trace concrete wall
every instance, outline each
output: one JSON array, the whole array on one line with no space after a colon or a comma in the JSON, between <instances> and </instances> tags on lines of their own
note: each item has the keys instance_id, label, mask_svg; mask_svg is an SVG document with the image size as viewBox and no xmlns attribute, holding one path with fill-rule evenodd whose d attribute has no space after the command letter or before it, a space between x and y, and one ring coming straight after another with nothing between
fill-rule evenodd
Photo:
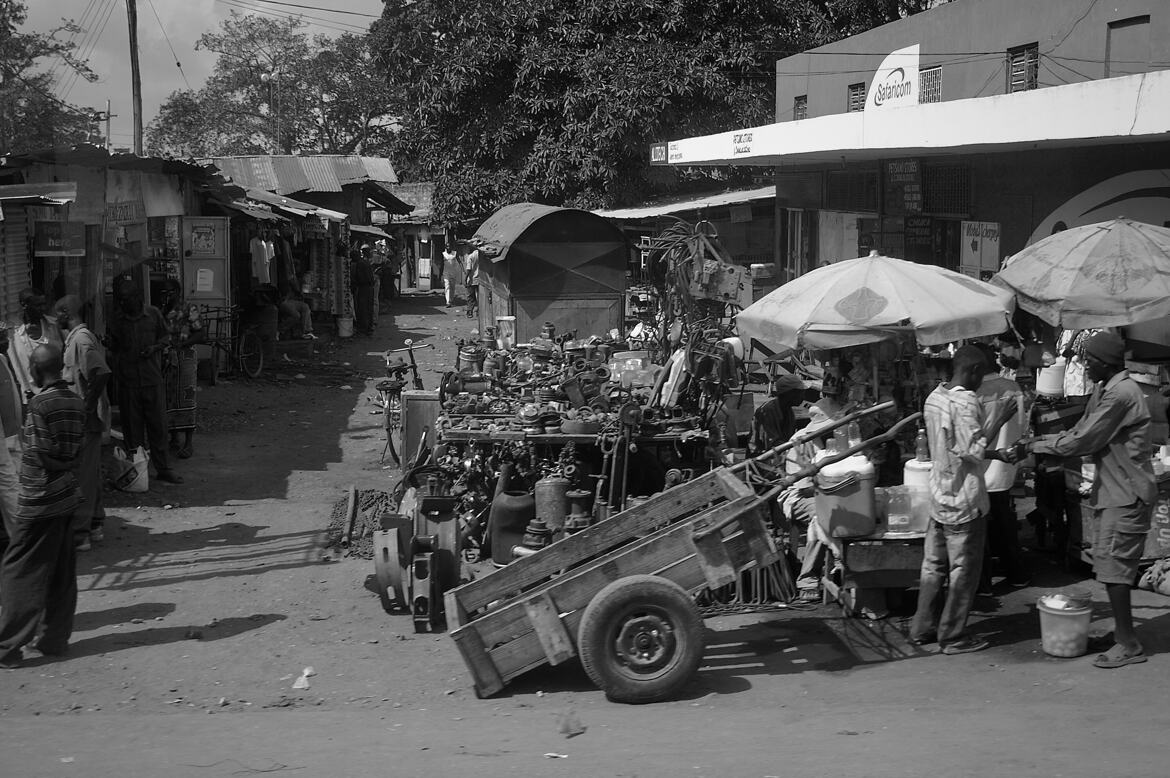
<instances>
[{"instance_id":1,"label":"concrete wall","mask_svg":"<svg viewBox=\"0 0 1170 778\"><path fill-rule=\"evenodd\" d=\"M794 97L808 95L808 118L846 112L849 84L869 83L887 53L916 43L921 45L920 67L942 66L942 100L1002 94L1006 91L1006 50L1036 42L1040 53L1038 81L1044 87L1105 77L1110 23L1148 14L1148 52L1120 51L1116 44L1109 55L1115 60L1147 60L1124 65L1129 73L1168 68L1170 61L1170 4L1164 0L1116 0L1094 3L1089 0L953 0L934 9L777 62L776 122L791 121Z\"/></svg>"}]
</instances>

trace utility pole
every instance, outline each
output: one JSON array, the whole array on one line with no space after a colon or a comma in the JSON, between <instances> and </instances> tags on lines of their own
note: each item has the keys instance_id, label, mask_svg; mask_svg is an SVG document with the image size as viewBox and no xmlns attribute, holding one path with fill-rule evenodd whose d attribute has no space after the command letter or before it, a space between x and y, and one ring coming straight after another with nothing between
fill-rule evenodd
<instances>
[{"instance_id":1,"label":"utility pole","mask_svg":"<svg viewBox=\"0 0 1170 778\"><path fill-rule=\"evenodd\" d=\"M110 151L112 146L111 141L111 121L112 115L110 111L111 109L111 102L108 98L106 101L105 122L105 147L108 154Z\"/></svg>"},{"instance_id":2,"label":"utility pole","mask_svg":"<svg viewBox=\"0 0 1170 778\"><path fill-rule=\"evenodd\" d=\"M129 34L129 43L131 63L132 96L133 116L133 143L134 153L140 157L143 153L142 101L137 31L137 17L136 0L126 0L126 4Z\"/></svg>"}]
</instances>

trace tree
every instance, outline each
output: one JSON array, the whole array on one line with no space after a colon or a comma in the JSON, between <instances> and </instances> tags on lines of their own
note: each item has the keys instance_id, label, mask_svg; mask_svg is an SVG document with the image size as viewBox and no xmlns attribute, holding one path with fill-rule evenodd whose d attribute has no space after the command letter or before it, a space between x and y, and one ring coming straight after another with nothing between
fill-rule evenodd
<instances>
[{"instance_id":1,"label":"tree","mask_svg":"<svg viewBox=\"0 0 1170 778\"><path fill-rule=\"evenodd\" d=\"M656 141L767 123L774 117L775 60L842 37L858 25L889 21L920 0L881 0L881 8L863 16L866 0L515 0L503 4L461 0L386 0L382 18L372 26L373 47L385 78L403 85L407 106L393 156L403 177L436 182L436 211L450 221L480 218L504 204L521 200L585 207L621 205L688 185L688 176L732 182L753 172L736 168L685 174L648 165L648 147Z\"/></svg>"},{"instance_id":2,"label":"tree","mask_svg":"<svg viewBox=\"0 0 1170 778\"><path fill-rule=\"evenodd\" d=\"M65 67L92 81L97 77L85 63L77 58L74 43L57 38L62 33L76 33L81 31L74 22L63 20L63 24L47 33L23 32L19 30L27 18L25 4L14 0L0 0L0 153L17 153L86 141L93 124L92 110L74 106L53 97L53 77L50 73L36 70L38 63L59 56Z\"/></svg>"},{"instance_id":3,"label":"tree","mask_svg":"<svg viewBox=\"0 0 1170 778\"><path fill-rule=\"evenodd\" d=\"M303 32L304 22L297 17L277 19L233 13L216 32L204 33L196 46L219 54L213 73L202 89L175 92L165 101L147 131L147 143L152 152L181 156L211 156L279 153L380 153L388 144L393 93L385 81L373 77L372 59L364 36L345 34L336 39L321 36L311 39Z\"/></svg>"}]
</instances>

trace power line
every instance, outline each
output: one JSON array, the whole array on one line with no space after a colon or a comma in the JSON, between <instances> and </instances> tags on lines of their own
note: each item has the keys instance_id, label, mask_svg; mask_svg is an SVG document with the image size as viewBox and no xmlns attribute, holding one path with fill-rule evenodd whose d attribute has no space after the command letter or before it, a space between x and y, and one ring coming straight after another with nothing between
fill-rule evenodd
<instances>
[{"instance_id":1,"label":"power line","mask_svg":"<svg viewBox=\"0 0 1170 778\"><path fill-rule=\"evenodd\" d=\"M107 11L107 4L116 0L93 0L83 19L84 25L81 30L80 39L72 42L74 55L79 61L85 61L84 52L91 41L92 37L100 18ZM55 68L52 73L55 85L54 89L64 90L66 80L75 75L77 71L69 66L63 55L59 63L64 66L61 70ZM91 7L93 11L92 16L89 12Z\"/></svg>"},{"instance_id":2,"label":"power line","mask_svg":"<svg viewBox=\"0 0 1170 778\"><path fill-rule=\"evenodd\" d=\"M224 5L253 13L280 19L294 19L315 20L317 21L306 21L307 24L338 32L369 34L366 28L334 20L300 14L292 14L265 9L249 5L239 0L215 0ZM343 28L334 25L345 25Z\"/></svg>"},{"instance_id":3,"label":"power line","mask_svg":"<svg viewBox=\"0 0 1170 778\"><path fill-rule=\"evenodd\" d=\"M91 39L87 49L78 55L79 60L86 61L96 48L117 5L117 0L110 0L106 14L95 34ZM61 95L62 99L67 99L80 77L78 72L74 71L71 79L68 79L68 84L63 86L63 90Z\"/></svg>"},{"instance_id":4,"label":"power line","mask_svg":"<svg viewBox=\"0 0 1170 778\"><path fill-rule=\"evenodd\" d=\"M179 71L189 91L192 88L183 70L177 54L175 51L167 33L163 25L152 0L147 0L150 7L163 34L167 44L175 60L175 64Z\"/></svg>"},{"instance_id":5,"label":"power line","mask_svg":"<svg viewBox=\"0 0 1170 778\"><path fill-rule=\"evenodd\" d=\"M79 34L84 33L86 20L90 12L97 4L100 0L89 0L80 20L75 22L76 26L75 30L71 32L68 39L65 43L70 46L74 44ZM63 52L57 56L57 60L48 73L55 83L61 68L69 66L66 58L66 54Z\"/></svg>"},{"instance_id":6,"label":"power line","mask_svg":"<svg viewBox=\"0 0 1170 778\"><path fill-rule=\"evenodd\" d=\"M360 12L345 10L325 8L311 5L302 5L274 0L252 0L255 2L259 2L267 4L282 6L333 13L357 16L374 19L381 19L380 15L369 14Z\"/></svg>"}]
</instances>

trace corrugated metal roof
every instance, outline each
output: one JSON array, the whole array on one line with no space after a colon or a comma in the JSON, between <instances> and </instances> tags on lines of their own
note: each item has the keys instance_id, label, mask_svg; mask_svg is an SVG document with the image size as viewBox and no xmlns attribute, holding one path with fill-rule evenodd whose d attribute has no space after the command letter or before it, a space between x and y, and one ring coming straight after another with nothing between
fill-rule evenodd
<instances>
[{"instance_id":1,"label":"corrugated metal roof","mask_svg":"<svg viewBox=\"0 0 1170 778\"><path fill-rule=\"evenodd\" d=\"M742 203L775 197L776 189L774 185L748 190L739 190L652 204L636 207L608 210L599 210L593 211L596 215L612 219L639 219Z\"/></svg>"},{"instance_id":2,"label":"corrugated metal roof","mask_svg":"<svg viewBox=\"0 0 1170 778\"><path fill-rule=\"evenodd\" d=\"M283 155L255 155L236 157L215 157L202 160L215 165L239 185L287 194L305 191L314 192L341 192L344 185L370 181L389 184L397 183L397 176L389 159L351 155L317 155L305 156Z\"/></svg>"},{"instance_id":3,"label":"corrugated metal roof","mask_svg":"<svg viewBox=\"0 0 1170 778\"><path fill-rule=\"evenodd\" d=\"M397 221L401 223L411 223L430 224L434 216L433 199L435 187L434 183L428 182L383 184L382 187L399 200L413 207L403 219Z\"/></svg>"},{"instance_id":4,"label":"corrugated metal roof","mask_svg":"<svg viewBox=\"0 0 1170 778\"><path fill-rule=\"evenodd\" d=\"M468 242L476 247L493 262L499 262L504 260L511 245L531 226L540 219L551 214L566 211L573 211L593 217L592 212L526 202L504 206L483 222Z\"/></svg>"}]
</instances>

